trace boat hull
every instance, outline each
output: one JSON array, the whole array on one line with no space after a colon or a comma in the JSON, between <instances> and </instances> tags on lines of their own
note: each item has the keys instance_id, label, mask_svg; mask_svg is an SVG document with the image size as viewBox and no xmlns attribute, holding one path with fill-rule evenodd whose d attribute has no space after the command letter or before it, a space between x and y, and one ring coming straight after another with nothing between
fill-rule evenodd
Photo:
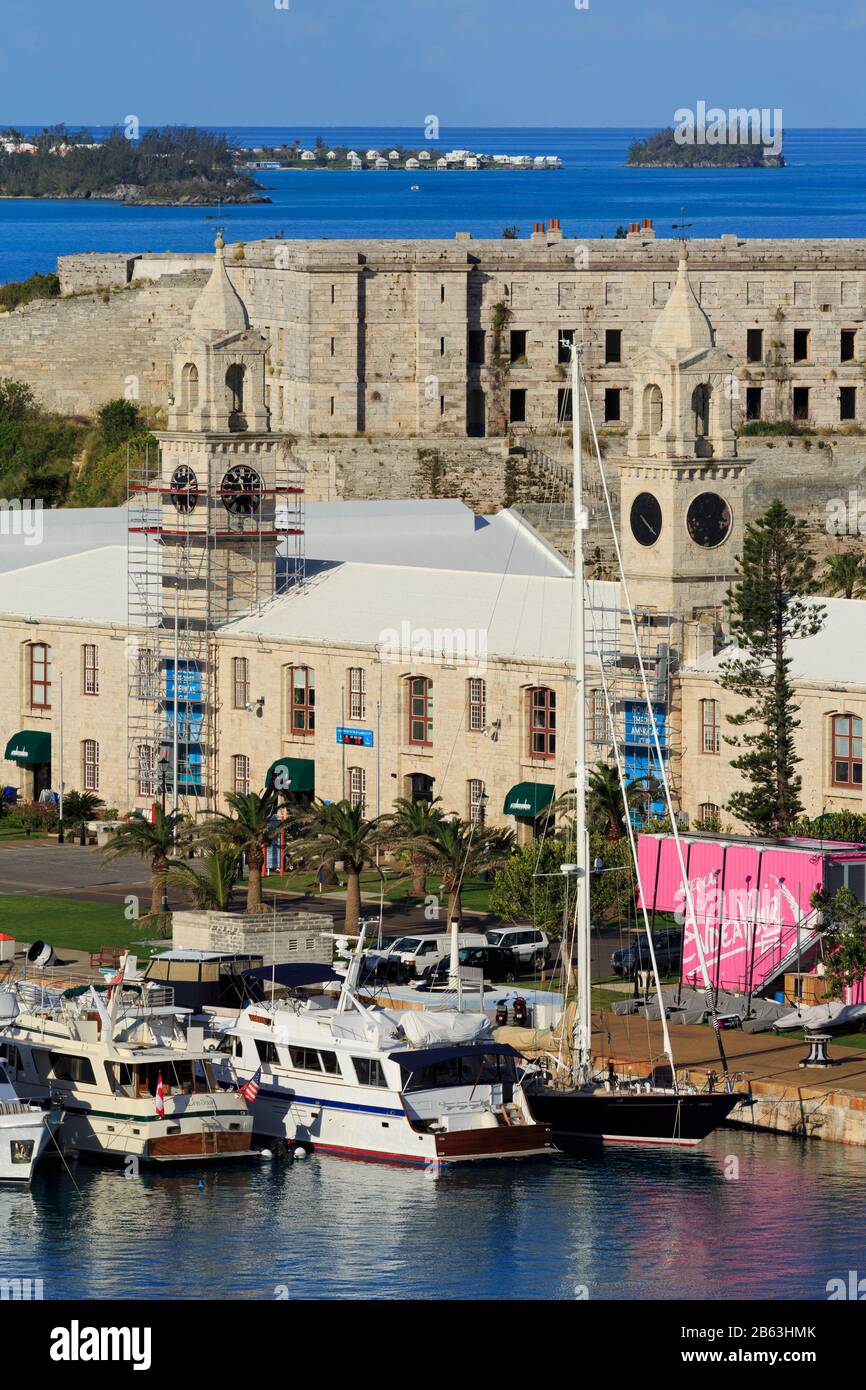
<instances>
[{"instance_id":1,"label":"boat hull","mask_svg":"<svg viewBox=\"0 0 866 1390\"><path fill-rule=\"evenodd\" d=\"M570 1144L607 1143L659 1145L675 1147L695 1147L724 1122L743 1097L722 1092L690 1094L623 1092L581 1089L560 1091L546 1089L526 1093L530 1108L536 1120L551 1126L557 1147L566 1147Z\"/></svg>"},{"instance_id":2,"label":"boat hull","mask_svg":"<svg viewBox=\"0 0 866 1390\"><path fill-rule=\"evenodd\" d=\"M29 1114L3 1116L0 1125L0 1183L29 1184L35 1168L48 1144L52 1134L57 1127L58 1117L50 1114L36 1111Z\"/></svg>"}]
</instances>

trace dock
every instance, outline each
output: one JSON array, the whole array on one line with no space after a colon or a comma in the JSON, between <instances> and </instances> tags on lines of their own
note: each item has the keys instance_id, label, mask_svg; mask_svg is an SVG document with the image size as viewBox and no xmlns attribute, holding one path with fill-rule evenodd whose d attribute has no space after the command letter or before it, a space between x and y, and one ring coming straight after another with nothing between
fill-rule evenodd
<instances>
[{"instance_id":1,"label":"dock","mask_svg":"<svg viewBox=\"0 0 866 1390\"><path fill-rule=\"evenodd\" d=\"M743 1093L743 1103L733 1111L728 1123L766 1131L852 1145L866 1145L866 1050L831 1041L828 1049L832 1067L799 1067L810 1051L808 1041L770 1034L750 1034L732 1029L723 1033L723 1043L735 1089ZM633 1016L620 1016L607 1012L594 1015L593 1037L596 1060L606 1068L611 1061L620 1073L648 1074L652 1066L665 1063L660 1023ZM721 1085L719 1056L714 1031L705 1025L674 1025L670 1028L678 1076L701 1087L714 1075L716 1088Z\"/></svg>"}]
</instances>

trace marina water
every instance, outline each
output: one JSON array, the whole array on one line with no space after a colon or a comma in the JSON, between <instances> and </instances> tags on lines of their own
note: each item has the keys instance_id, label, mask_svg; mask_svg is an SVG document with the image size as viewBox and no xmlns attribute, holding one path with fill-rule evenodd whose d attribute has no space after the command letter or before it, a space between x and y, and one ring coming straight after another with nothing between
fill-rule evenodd
<instances>
[{"instance_id":1,"label":"marina water","mask_svg":"<svg viewBox=\"0 0 866 1390\"><path fill-rule=\"evenodd\" d=\"M256 176L273 202L224 208L131 207L95 200L0 200L0 283L55 269L57 255L88 251L208 251L212 248L214 221L224 220L229 241L284 235L289 238L452 238L458 229L480 237L499 237L504 227L516 224L526 236L538 219L560 216L568 236L613 236L618 225L649 215L660 235L671 236L684 208L690 237L715 237L726 231L749 237L849 237L866 235L866 130L793 130L784 132L785 169L628 169L625 165L630 140L650 132L637 130L479 129L443 128L438 146L494 153L559 154L565 167L558 171L363 171L260 170ZM229 128L224 132L233 144L250 148L300 139L304 146L321 134L328 142L360 149L423 146L423 127L400 129Z\"/></svg>"},{"instance_id":2,"label":"marina water","mask_svg":"<svg viewBox=\"0 0 866 1390\"><path fill-rule=\"evenodd\" d=\"M853 1267L866 1277L866 1164L861 1150L725 1129L693 1152L608 1150L601 1154L454 1169L433 1177L424 1171L313 1156L302 1162L124 1176L120 1170L75 1165L73 1182L57 1164L43 1165L30 1191L0 1190L0 1271L5 1278L42 1279L44 1298L361 1299L462 1298L505 1299L826 1299L829 1279L847 1279Z\"/></svg>"}]
</instances>

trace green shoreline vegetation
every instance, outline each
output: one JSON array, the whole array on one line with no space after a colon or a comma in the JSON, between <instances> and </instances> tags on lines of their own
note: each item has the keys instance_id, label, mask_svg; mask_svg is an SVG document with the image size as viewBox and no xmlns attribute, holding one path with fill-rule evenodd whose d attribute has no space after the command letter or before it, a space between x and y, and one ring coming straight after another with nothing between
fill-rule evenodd
<instances>
[{"instance_id":1,"label":"green shoreline vegetation","mask_svg":"<svg viewBox=\"0 0 866 1390\"><path fill-rule=\"evenodd\" d=\"M775 155L763 144L728 142L715 143L703 142L678 142L673 128L668 128L643 139L637 139L629 146L627 167L660 168L783 168L786 162L781 154Z\"/></svg>"},{"instance_id":2,"label":"green shoreline vegetation","mask_svg":"<svg viewBox=\"0 0 866 1390\"><path fill-rule=\"evenodd\" d=\"M96 143L87 131L69 132L63 125L45 128L39 135L26 137L14 129L0 132L0 196L75 199L108 199L134 205L192 205L222 203L270 202L260 191L253 177L235 168L236 155L224 137L185 128L150 129L134 140L117 127Z\"/></svg>"}]
</instances>

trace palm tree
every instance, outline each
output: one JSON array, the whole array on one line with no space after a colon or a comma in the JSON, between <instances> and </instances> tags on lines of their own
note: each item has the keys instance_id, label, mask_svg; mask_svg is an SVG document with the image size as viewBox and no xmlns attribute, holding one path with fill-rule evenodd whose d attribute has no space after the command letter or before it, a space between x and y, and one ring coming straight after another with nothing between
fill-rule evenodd
<instances>
[{"instance_id":1,"label":"palm tree","mask_svg":"<svg viewBox=\"0 0 866 1390\"><path fill-rule=\"evenodd\" d=\"M603 823L605 838L612 841L620 840L626 833L626 828L624 807L617 769L605 763L599 763L589 774L587 781L587 808L590 819Z\"/></svg>"},{"instance_id":2,"label":"palm tree","mask_svg":"<svg viewBox=\"0 0 866 1390\"><path fill-rule=\"evenodd\" d=\"M434 823L444 818L439 806L439 798L431 802L415 801L402 797L395 800L396 811L384 818L390 843L409 860L412 872L412 896L424 898L426 891L426 883L430 860L424 850L424 838L429 834Z\"/></svg>"},{"instance_id":3,"label":"palm tree","mask_svg":"<svg viewBox=\"0 0 866 1390\"><path fill-rule=\"evenodd\" d=\"M197 866L184 862L173 863L167 872L167 885L188 892L196 908L223 911L229 910L234 888L240 871L241 851L236 845L214 841L203 852L197 862Z\"/></svg>"},{"instance_id":4,"label":"palm tree","mask_svg":"<svg viewBox=\"0 0 866 1390\"><path fill-rule=\"evenodd\" d=\"M246 857L248 869L246 913L259 913L262 908L262 870L265 851L277 836L281 827L276 818L278 799L273 790L260 793L225 792L225 799L232 813L214 813L204 824L201 832L204 842L209 845L216 841L225 846L231 846Z\"/></svg>"},{"instance_id":5,"label":"palm tree","mask_svg":"<svg viewBox=\"0 0 866 1390\"><path fill-rule=\"evenodd\" d=\"M376 863L376 850L383 842L383 818L365 819L363 805L352 806L348 799L335 803L315 802L308 820L303 847L322 864L326 859L343 861L347 878L345 930L351 935L358 931L360 917L360 880L363 869Z\"/></svg>"},{"instance_id":6,"label":"palm tree","mask_svg":"<svg viewBox=\"0 0 866 1390\"><path fill-rule=\"evenodd\" d=\"M98 812L104 808L104 802L99 796L92 792L84 792L70 791L63 796L63 813L66 824L73 830L78 830L87 822L96 818Z\"/></svg>"},{"instance_id":7,"label":"palm tree","mask_svg":"<svg viewBox=\"0 0 866 1390\"><path fill-rule=\"evenodd\" d=\"M130 853L149 860L152 874L150 914L155 916L160 914L167 880L170 855L180 842L186 830L185 819L181 814L164 813L157 804L154 808L154 818L152 822L138 812L115 831L103 847L103 856L108 861Z\"/></svg>"},{"instance_id":8,"label":"palm tree","mask_svg":"<svg viewBox=\"0 0 866 1390\"><path fill-rule=\"evenodd\" d=\"M854 551L848 551L828 557L823 582L829 594L842 593L846 599L863 596L866 591L866 557Z\"/></svg>"},{"instance_id":9,"label":"palm tree","mask_svg":"<svg viewBox=\"0 0 866 1390\"><path fill-rule=\"evenodd\" d=\"M513 835L511 831L487 830L456 816L432 818L427 832L418 839L419 849L426 857L430 868L440 871L443 889L448 893L448 921L462 922L462 889L465 879L485 870L497 867L507 859L513 848Z\"/></svg>"}]
</instances>

